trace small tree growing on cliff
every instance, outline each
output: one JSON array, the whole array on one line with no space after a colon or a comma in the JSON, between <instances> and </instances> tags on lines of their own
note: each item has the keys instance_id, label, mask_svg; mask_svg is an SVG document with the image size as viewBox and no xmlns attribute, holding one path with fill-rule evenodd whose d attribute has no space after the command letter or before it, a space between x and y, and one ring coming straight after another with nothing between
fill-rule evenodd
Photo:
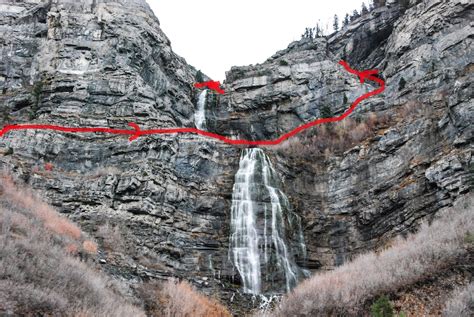
<instances>
[{"instance_id":1,"label":"small tree growing on cliff","mask_svg":"<svg viewBox=\"0 0 474 317\"><path fill-rule=\"evenodd\" d=\"M350 20L351 22L355 20L360 17L360 15L358 11L356 10L354 10L352 16L351 14Z\"/></svg>"},{"instance_id":2,"label":"small tree growing on cliff","mask_svg":"<svg viewBox=\"0 0 474 317\"><path fill-rule=\"evenodd\" d=\"M39 107L41 101L41 97L43 92L44 81L42 80L38 80L40 81L35 82L34 87L33 85L32 93L34 101L29 114L30 120L32 120L36 118Z\"/></svg>"},{"instance_id":3,"label":"small tree growing on cliff","mask_svg":"<svg viewBox=\"0 0 474 317\"><path fill-rule=\"evenodd\" d=\"M362 3L361 12L361 14L362 16L368 14L369 12L365 3Z\"/></svg>"},{"instance_id":4,"label":"small tree growing on cliff","mask_svg":"<svg viewBox=\"0 0 474 317\"><path fill-rule=\"evenodd\" d=\"M404 89L406 85L406 81L402 76L399 81L399 84L398 91L400 91Z\"/></svg>"},{"instance_id":5,"label":"small tree growing on cliff","mask_svg":"<svg viewBox=\"0 0 474 317\"><path fill-rule=\"evenodd\" d=\"M315 37L322 37L324 35L323 30L319 23L317 23L315 29Z\"/></svg>"},{"instance_id":6,"label":"small tree growing on cliff","mask_svg":"<svg viewBox=\"0 0 474 317\"><path fill-rule=\"evenodd\" d=\"M371 315L374 317L393 317L394 313L392 305L389 300L386 296L382 296L376 301L375 301L371 307Z\"/></svg>"},{"instance_id":7,"label":"small tree growing on cliff","mask_svg":"<svg viewBox=\"0 0 474 317\"><path fill-rule=\"evenodd\" d=\"M321 110L321 118L329 118L333 116L332 112L329 106L328 105L324 105Z\"/></svg>"},{"instance_id":8,"label":"small tree growing on cliff","mask_svg":"<svg viewBox=\"0 0 474 317\"><path fill-rule=\"evenodd\" d=\"M337 14L335 14L334 17L333 25L334 31L338 31L339 27L339 19Z\"/></svg>"},{"instance_id":9,"label":"small tree growing on cliff","mask_svg":"<svg viewBox=\"0 0 474 317\"><path fill-rule=\"evenodd\" d=\"M203 73L202 74L201 70L198 70L196 74L195 78L197 82L204 82Z\"/></svg>"},{"instance_id":10,"label":"small tree growing on cliff","mask_svg":"<svg viewBox=\"0 0 474 317\"><path fill-rule=\"evenodd\" d=\"M344 27L348 25L350 21L350 18L348 13L346 13L346 14L343 21L343 25Z\"/></svg>"},{"instance_id":11,"label":"small tree growing on cliff","mask_svg":"<svg viewBox=\"0 0 474 317\"><path fill-rule=\"evenodd\" d=\"M312 30L309 28L305 28L305 32L303 33L301 37L304 39L307 38L312 38Z\"/></svg>"}]
</instances>

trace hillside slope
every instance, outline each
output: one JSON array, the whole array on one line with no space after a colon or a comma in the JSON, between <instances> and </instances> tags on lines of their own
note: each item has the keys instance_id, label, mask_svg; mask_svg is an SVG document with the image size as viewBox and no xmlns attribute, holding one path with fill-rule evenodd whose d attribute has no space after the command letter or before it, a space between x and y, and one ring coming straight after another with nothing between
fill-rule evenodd
<instances>
[{"instance_id":1,"label":"hillside slope","mask_svg":"<svg viewBox=\"0 0 474 317\"><path fill-rule=\"evenodd\" d=\"M31 190L19 187L10 176L0 173L0 315L5 316L119 316L127 317L154 316L203 316L226 317L231 316L224 307L214 300L206 298L187 283L171 280L165 283L149 283L132 288L122 281L108 276L102 268L104 260L97 261L103 252L77 225L58 213L55 209L36 196ZM113 250L117 249L119 245L114 245Z\"/></svg>"},{"instance_id":2,"label":"hillside slope","mask_svg":"<svg viewBox=\"0 0 474 317\"><path fill-rule=\"evenodd\" d=\"M4 316L31 316L50 315L73 316L145 316L145 313L133 305L126 287L117 281L112 281L103 273L98 272L90 262L90 258L95 258L98 246L82 232L77 225L58 214L55 210L28 191L17 188L9 177L0 175L0 286L0 313Z\"/></svg>"},{"instance_id":3,"label":"hillside slope","mask_svg":"<svg viewBox=\"0 0 474 317\"><path fill-rule=\"evenodd\" d=\"M446 307L450 297L455 296L454 288L472 283L472 276L474 249L472 238L474 231L473 197L466 196L457 201L454 207L441 211L431 225L425 223L416 234L394 240L391 246L384 250L361 255L353 261L341 266L330 272L318 274L303 282L282 300L276 314L280 316L363 316L370 315L370 308L379 296L389 295L400 304L398 309L409 316L438 316ZM470 311L462 312L459 316L470 316L473 311L471 306ZM446 283L439 282L446 279ZM420 293L413 292L413 288ZM451 306L452 311L457 310ZM457 306L462 307L461 303Z\"/></svg>"}]
</instances>

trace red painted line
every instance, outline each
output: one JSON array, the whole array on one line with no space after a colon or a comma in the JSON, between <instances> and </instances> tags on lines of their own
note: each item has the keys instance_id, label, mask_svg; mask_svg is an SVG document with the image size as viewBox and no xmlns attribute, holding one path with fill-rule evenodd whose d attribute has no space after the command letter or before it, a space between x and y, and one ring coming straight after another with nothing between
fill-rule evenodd
<instances>
[{"instance_id":1,"label":"red painted line","mask_svg":"<svg viewBox=\"0 0 474 317\"><path fill-rule=\"evenodd\" d=\"M164 134L192 133L219 140L232 145L246 145L253 146L276 145L292 137L305 130L320 124L340 121L349 116L362 101L383 92L385 88L385 81L375 76L379 70L372 70L358 71L353 69L343 60L338 63L343 66L346 71L359 77L361 84L368 80L376 82L380 87L357 98L347 110L340 116L328 118L320 118L300 126L291 131L280 136L279 138L271 140L263 140L255 141L243 139L231 139L222 135L194 128L172 128L143 130L135 123L128 124L133 130L98 127L67 127L55 125L31 124L26 124L6 125L0 132L0 137L10 131L19 130L50 130L73 133L93 133L93 132L110 134L125 135L130 135L129 141L133 141L143 135Z\"/></svg>"}]
</instances>

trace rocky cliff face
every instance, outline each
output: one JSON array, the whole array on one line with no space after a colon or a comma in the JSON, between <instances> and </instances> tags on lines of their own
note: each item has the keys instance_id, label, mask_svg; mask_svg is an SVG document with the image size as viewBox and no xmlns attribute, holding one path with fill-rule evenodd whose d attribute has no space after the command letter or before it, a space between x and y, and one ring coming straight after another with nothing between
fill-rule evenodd
<instances>
[{"instance_id":1,"label":"rocky cliff face","mask_svg":"<svg viewBox=\"0 0 474 317\"><path fill-rule=\"evenodd\" d=\"M324 38L306 39L294 43L257 66L235 67L227 74L226 87L229 92L222 100L216 115L215 128L219 131L233 130L235 134L253 138L272 138L306 122L319 118L326 107L334 115L341 114L355 98L374 88L368 82L362 86L355 77L345 72L337 62L342 58L358 69L378 69L386 82L385 92L362 103L351 117L363 121L373 116L391 118L359 144L343 153L328 153L324 156L312 154L303 141L315 134L303 133L299 140L290 140L279 149L269 148L278 164L294 206L306 222L306 239L309 243L309 267L328 269L349 260L362 251L382 246L394 235L414 229L420 219L435 212L472 187L472 143L473 135L472 70L472 5L465 1L432 1L414 2L406 11L395 4L377 9L355 21L340 31ZM335 139L326 142L341 142Z\"/></svg>"},{"instance_id":2,"label":"rocky cliff face","mask_svg":"<svg viewBox=\"0 0 474 317\"><path fill-rule=\"evenodd\" d=\"M371 83L361 84L336 63L344 58L356 69L378 68L387 85L384 94L363 102L352 117L363 119L367 113L391 117L369 137L342 153L329 153L325 156L308 156L300 144L310 133L279 148L266 149L284 182L285 191L296 213L302 216L309 257L304 265L312 270L329 269L346 261L362 251L379 247L396 234L415 229L419 222L470 189L472 185L473 106L472 101L472 4L466 0L426 0L403 10L396 5L377 9L329 37L297 41L259 65L233 68L227 75L225 96L211 96L208 101L216 105L208 118L208 131L255 139L272 138L324 113L341 114L355 98L372 89ZM86 230L99 236L99 227L107 221L120 227L128 252L100 253L99 258L110 273L132 282L174 276L190 279L207 292L235 289L227 256L232 185L241 150L194 135L151 136L130 142L124 137L89 134L64 134L41 131L15 131L0 138L0 165L18 175L40 190L63 212L82 223ZM143 128L172 127L192 127L197 94L192 88L196 71L171 50L170 42L161 30L158 21L144 0L86 1L24 1L2 0L0 4L1 61L0 74L2 124L27 122L126 128L128 122L135 122ZM303 156L284 148L300 150Z\"/></svg>"},{"instance_id":3,"label":"rocky cliff face","mask_svg":"<svg viewBox=\"0 0 474 317\"><path fill-rule=\"evenodd\" d=\"M4 136L0 141L1 165L17 174L46 195L55 206L83 224L84 228L97 236L103 223L110 222L110 227L119 226L127 251L120 254L102 253L100 258L108 272L129 280L143 280L151 277L182 276L204 283L199 277L218 275L227 260L227 232L233 177L238 164L239 150L195 136L165 136L145 138L130 142L125 138L88 134L63 134L46 131L18 131ZM160 29L158 20L144 1L60 1L2 1L0 20L2 58L0 62L0 72L2 124L31 122L75 126L103 126L127 129L128 122L134 122L144 128L193 126L196 92L191 89L196 71L172 51L169 40Z\"/></svg>"}]
</instances>

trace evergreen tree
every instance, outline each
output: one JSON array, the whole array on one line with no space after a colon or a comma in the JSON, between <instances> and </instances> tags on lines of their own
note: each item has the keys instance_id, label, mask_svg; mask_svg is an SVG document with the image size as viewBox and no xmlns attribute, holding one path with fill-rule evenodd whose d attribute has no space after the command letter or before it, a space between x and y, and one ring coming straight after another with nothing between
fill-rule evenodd
<instances>
[{"instance_id":1,"label":"evergreen tree","mask_svg":"<svg viewBox=\"0 0 474 317\"><path fill-rule=\"evenodd\" d=\"M321 110L321 118L331 118L333 115L331 110L329 106L328 105L324 105Z\"/></svg>"},{"instance_id":2,"label":"evergreen tree","mask_svg":"<svg viewBox=\"0 0 474 317\"><path fill-rule=\"evenodd\" d=\"M365 3L362 3L361 11L361 15L365 15L369 12L367 8Z\"/></svg>"},{"instance_id":3,"label":"evergreen tree","mask_svg":"<svg viewBox=\"0 0 474 317\"><path fill-rule=\"evenodd\" d=\"M382 296L378 299L372 304L371 308L371 312L373 317L391 317L395 316L392 304L386 296Z\"/></svg>"},{"instance_id":4,"label":"evergreen tree","mask_svg":"<svg viewBox=\"0 0 474 317\"><path fill-rule=\"evenodd\" d=\"M339 19L336 13L334 16L333 26L334 30L334 31L338 31L339 27Z\"/></svg>"},{"instance_id":5,"label":"evergreen tree","mask_svg":"<svg viewBox=\"0 0 474 317\"><path fill-rule=\"evenodd\" d=\"M346 14L343 21L343 25L344 27L348 25L350 21L350 19L349 14L346 13Z\"/></svg>"},{"instance_id":6,"label":"evergreen tree","mask_svg":"<svg viewBox=\"0 0 474 317\"><path fill-rule=\"evenodd\" d=\"M302 39L307 38L308 38L309 35L308 28L305 28L305 31L301 36Z\"/></svg>"},{"instance_id":7,"label":"evergreen tree","mask_svg":"<svg viewBox=\"0 0 474 317\"><path fill-rule=\"evenodd\" d=\"M303 35L302 33L302 38L304 38L313 39L314 37L314 28L307 28L309 27L305 28L305 31Z\"/></svg>"},{"instance_id":8,"label":"evergreen tree","mask_svg":"<svg viewBox=\"0 0 474 317\"><path fill-rule=\"evenodd\" d=\"M197 83L198 82L204 82L203 73L202 74L201 70L198 70L195 77Z\"/></svg>"},{"instance_id":9,"label":"evergreen tree","mask_svg":"<svg viewBox=\"0 0 474 317\"><path fill-rule=\"evenodd\" d=\"M320 37L324 34L322 34L322 30L320 26L319 27L319 23L316 24L315 33L315 37Z\"/></svg>"},{"instance_id":10,"label":"evergreen tree","mask_svg":"<svg viewBox=\"0 0 474 317\"><path fill-rule=\"evenodd\" d=\"M400 91L404 89L406 85L406 81L402 76L399 81L399 84L398 91Z\"/></svg>"},{"instance_id":11,"label":"evergreen tree","mask_svg":"<svg viewBox=\"0 0 474 317\"><path fill-rule=\"evenodd\" d=\"M351 22L355 20L360 17L360 15L357 10L354 10L352 16L351 14L350 20Z\"/></svg>"}]
</instances>

